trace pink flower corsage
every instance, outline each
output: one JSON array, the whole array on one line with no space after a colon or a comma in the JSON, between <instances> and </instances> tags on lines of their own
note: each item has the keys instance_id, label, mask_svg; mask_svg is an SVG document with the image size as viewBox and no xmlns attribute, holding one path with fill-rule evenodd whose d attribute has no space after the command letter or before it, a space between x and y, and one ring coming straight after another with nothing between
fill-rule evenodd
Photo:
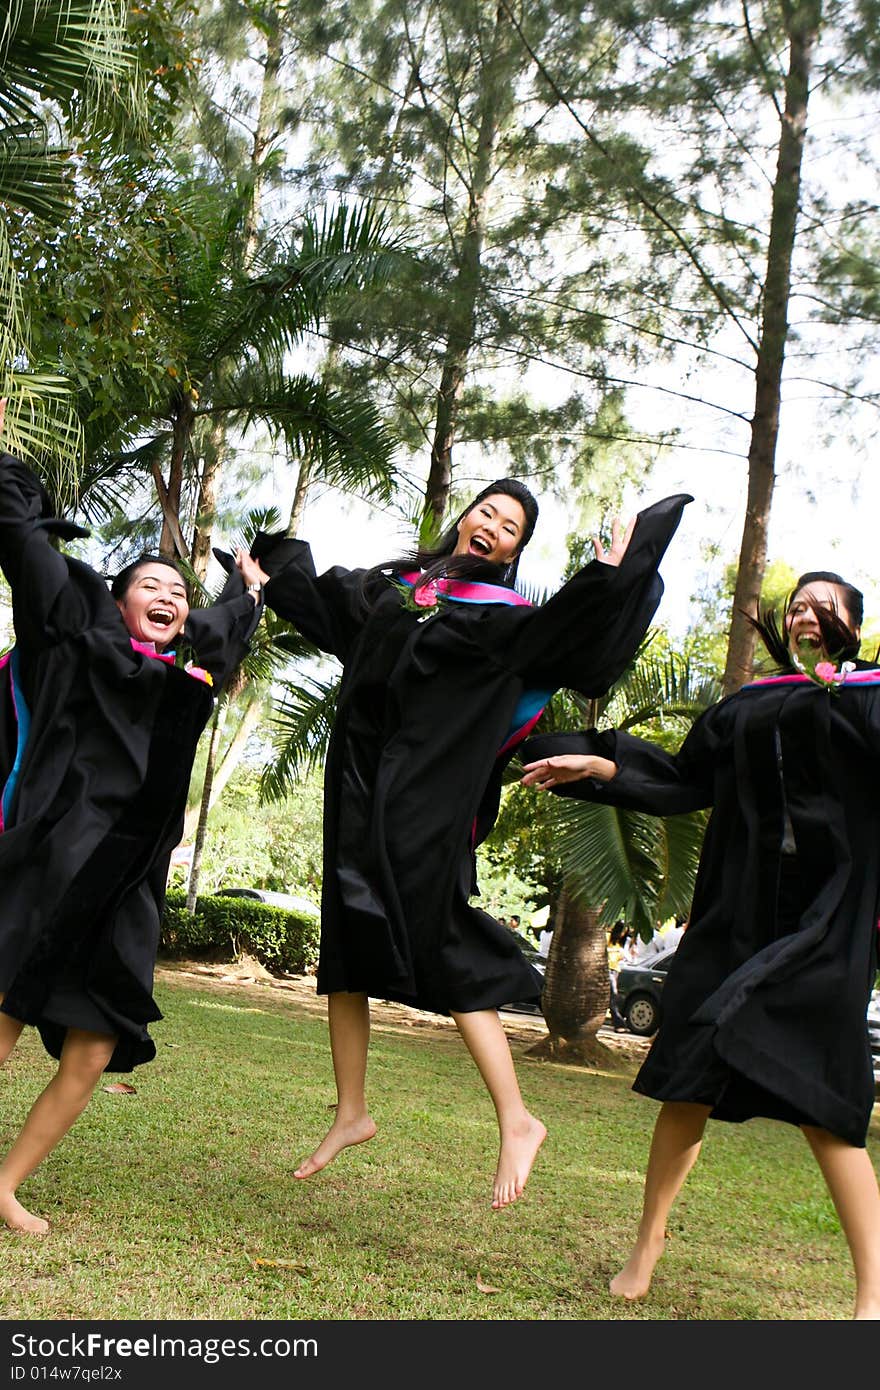
<instances>
[{"instance_id":1,"label":"pink flower corsage","mask_svg":"<svg viewBox=\"0 0 880 1390\"><path fill-rule=\"evenodd\" d=\"M401 596L403 607L408 611L419 613L419 622L425 622L440 612L446 600L436 581L432 580L427 583L419 585L393 581Z\"/></svg>"},{"instance_id":2,"label":"pink flower corsage","mask_svg":"<svg viewBox=\"0 0 880 1390\"><path fill-rule=\"evenodd\" d=\"M203 668L195 666L191 661L185 665L184 669L194 678L202 681L208 685L213 687L213 678L210 672Z\"/></svg>"},{"instance_id":3,"label":"pink flower corsage","mask_svg":"<svg viewBox=\"0 0 880 1390\"><path fill-rule=\"evenodd\" d=\"M832 660L822 659L814 663L804 660L796 655L793 662L800 672L805 675L816 684L834 693L845 682L847 675L855 669L855 663L848 661L843 662L839 670Z\"/></svg>"},{"instance_id":4,"label":"pink flower corsage","mask_svg":"<svg viewBox=\"0 0 880 1390\"><path fill-rule=\"evenodd\" d=\"M426 609L434 607L438 604L439 598L439 593L437 587L436 582L432 580L428 584L415 587L412 592L413 603L419 608Z\"/></svg>"}]
</instances>

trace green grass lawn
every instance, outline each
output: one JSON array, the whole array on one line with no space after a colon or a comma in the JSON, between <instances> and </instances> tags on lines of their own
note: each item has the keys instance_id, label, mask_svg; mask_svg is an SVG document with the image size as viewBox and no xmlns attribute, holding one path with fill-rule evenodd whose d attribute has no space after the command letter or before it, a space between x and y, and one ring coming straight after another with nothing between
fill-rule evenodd
<instances>
[{"instance_id":1,"label":"green grass lawn","mask_svg":"<svg viewBox=\"0 0 880 1390\"><path fill-rule=\"evenodd\" d=\"M668 1245L649 1300L631 1307L611 1299L605 1290L634 1237L645 1160L656 1106L630 1091L627 1077L522 1058L525 1042L514 1042L526 1103L547 1122L549 1135L522 1201L499 1213L489 1207L497 1140L491 1105L454 1031L380 1020L374 1027L369 1083L379 1135L306 1183L290 1175L329 1123L334 1093L323 1012L268 986L224 985L163 973L156 995L166 1018L153 1029L159 1057L133 1074L136 1096L98 1093L72 1133L20 1191L25 1204L53 1223L44 1241L0 1231L4 1265L0 1314L5 1319L834 1319L850 1317L853 1289L846 1244L805 1142L795 1129L762 1121L711 1126L703 1156L672 1215ZM29 1029L0 1079L4 1098L0 1143L5 1149L52 1065ZM880 1131L875 1118L870 1142L876 1158Z\"/></svg>"}]
</instances>

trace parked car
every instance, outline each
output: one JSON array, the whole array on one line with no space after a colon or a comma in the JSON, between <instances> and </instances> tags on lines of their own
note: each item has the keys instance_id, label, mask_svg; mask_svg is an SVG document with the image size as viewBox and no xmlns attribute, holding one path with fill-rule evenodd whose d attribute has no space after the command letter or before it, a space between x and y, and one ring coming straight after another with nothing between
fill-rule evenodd
<instances>
[{"instance_id":1,"label":"parked car","mask_svg":"<svg viewBox=\"0 0 880 1390\"><path fill-rule=\"evenodd\" d=\"M662 1011L662 995L668 969L676 953L674 948L654 955L644 961L621 968L617 977L616 1006L631 1032L640 1036L652 1036L659 1027ZM880 989L873 990L867 1013L868 1033L875 1079L880 1089Z\"/></svg>"},{"instance_id":2,"label":"parked car","mask_svg":"<svg viewBox=\"0 0 880 1390\"><path fill-rule=\"evenodd\" d=\"M234 887L217 889L217 896L237 896L259 901L265 904L316 918L320 918L320 908L306 897L248 887Z\"/></svg>"},{"instance_id":3,"label":"parked car","mask_svg":"<svg viewBox=\"0 0 880 1390\"><path fill-rule=\"evenodd\" d=\"M658 1030L662 1009L662 995L667 972L676 952L676 946L666 950L651 954L643 961L622 966L617 975L615 1002L618 1011L625 1021L629 1031L639 1036L651 1036Z\"/></svg>"},{"instance_id":4,"label":"parked car","mask_svg":"<svg viewBox=\"0 0 880 1390\"><path fill-rule=\"evenodd\" d=\"M531 941L520 933L514 931L513 934L523 954L529 962L543 976L546 971L546 958L541 955ZM539 1006L529 1001L514 1001L501 1006L504 1010L527 1013L541 1016L541 1010Z\"/></svg>"}]
</instances>

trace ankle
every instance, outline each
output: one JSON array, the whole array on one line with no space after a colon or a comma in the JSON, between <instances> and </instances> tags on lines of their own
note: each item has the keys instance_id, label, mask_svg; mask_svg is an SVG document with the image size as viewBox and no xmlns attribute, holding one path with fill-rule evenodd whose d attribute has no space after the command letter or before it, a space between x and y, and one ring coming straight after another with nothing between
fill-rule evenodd
<instances>
[{"instance_id":1,"label":"ankle","mask_svg":"<svg viewBox=\"0 0 880 1390\"><path fill-rule=\"evenodd\" d=\"M656 1246L665 1244L666 1236L665 1226L650 1225L639 1229L636 1242L637 1246L644 1248L651 1248Z\"/></svg>"},{"instance_id":2,"label":"ankle","mask_svg":"<svg viewBox=\"0 0 880 1390\"><path fill-rule=\"evenodd\" d=\"M365 1100L356 1103L346 1104L338 1103L335 1110L335 1114L333 1123L346 1126L363 1124L371 1119Z\"/></svg>"}]
</instances>

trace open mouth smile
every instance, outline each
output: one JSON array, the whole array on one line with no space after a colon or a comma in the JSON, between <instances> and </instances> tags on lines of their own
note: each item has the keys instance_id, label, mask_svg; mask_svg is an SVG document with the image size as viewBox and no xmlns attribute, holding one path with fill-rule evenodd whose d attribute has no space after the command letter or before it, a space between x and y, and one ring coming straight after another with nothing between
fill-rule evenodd
<instances>
[{"instance_id":1,"label":"open mouth smile","mask_svg":"<svg viewBox=\"0 0 880 1390\"><path fill-rule=\"evenodd\" d=\"M168 627L173 624L175 616L172 610L162 608L152 608L147 611L146 618L153 625L164 627Z\"/></svg>"},{"instance_id":2,"label":"open mouth smile","mask_svg":"<svg viewBox=\"0 0 880 1390\"><path fill-rule=\"evenodd\" d=\"M482 557L486 557L492 554L494 550L494 546L487 541L483 537L475 536L470 538L469 547L472 552Z\"/></svg>"}]
</instances>

